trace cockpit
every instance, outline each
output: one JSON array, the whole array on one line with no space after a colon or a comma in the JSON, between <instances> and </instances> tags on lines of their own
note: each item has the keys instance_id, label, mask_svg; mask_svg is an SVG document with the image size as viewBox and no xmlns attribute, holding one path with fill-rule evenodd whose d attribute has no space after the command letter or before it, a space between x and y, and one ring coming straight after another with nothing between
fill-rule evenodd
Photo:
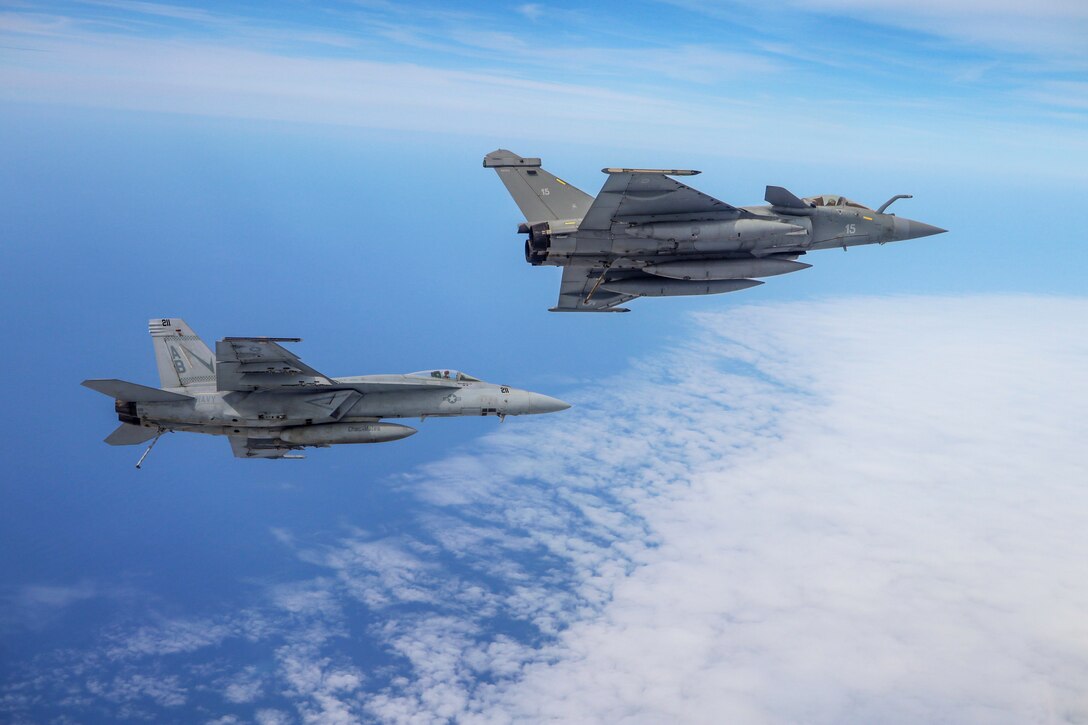
<instances>
[{"instance_id":1,"label":"cockpit","mask_svg":"<svg viewBox=\"0 0 1088 725\"><path fill-rule=\"evenodd\" d=\"M481 382L480 379L469 375L463 372L455 370L441 369L443 370L432 370L415 372L409 374L410 376L448 380L460 382Z\"/></svg>"},{"instance_id":2,"label":"cockpit","mask_svg":"<svg viewBox=\"0 0 1088 725\"><path fill-rule=\"evenodd\" d=\"M817 207L832 207L836 206L843 207L852 207L872 211L867 206L839 195L823 195L805 198L804 201L808 202Z\"/></svg>"}]
</instances>

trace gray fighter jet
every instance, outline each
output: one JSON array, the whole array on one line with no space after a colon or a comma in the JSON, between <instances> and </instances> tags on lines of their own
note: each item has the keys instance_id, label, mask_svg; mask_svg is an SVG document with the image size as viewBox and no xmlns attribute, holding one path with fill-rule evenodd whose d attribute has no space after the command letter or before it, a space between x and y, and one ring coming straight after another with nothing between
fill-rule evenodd
<instances>
[{"instance_id":1,"label":"gray fighter jet","mask_svg":"<svg viewBox=\"0 0 1088 725\"><path fill-rule=\"evenodd\" d=\"M394 441L417 433L416 429L381 419L465 416L504 416L557 412L571 407L565 402L545 395L488 383L456 370L431 370L403 375L377 375L331 378L310 367L278 343L300 341L296 338L229 337L217 342L214 354L182 319L159 318L148 321L162 387L154 388L115 379L85 380L82 385L113 398L121 426L104 440L111 445L150 444L137 464L137 469L164 431L185 431L227 436L237 458L302 458L291 452L310 446Z\"/></svg>"},{"instance_id":2,"label":"gray fighter jet","mask_svg":"<svg viewBox=\"0 0 1088 725\"><path fill-rule=\"evenodd\" d=\"M716 294L741 290L763 284L758 278L799 271L812 266L796 260L809 251L911 239L942 233L945 229L885 213L892 202L911 195L897 194L875 210L836 194L802 198L779 186L767 186L765 198L770 206L734 207L668 177L697 175L695 170L603 168L608 177L596 199L542 169L540 158L523 158L502 148L486 155L483 166L495 169L526 218L518 233L528 234L524 253L529 264L563 266L559 301L552 311L627 312L619 305L637 297Z\"/></svg>"}]
</instances>

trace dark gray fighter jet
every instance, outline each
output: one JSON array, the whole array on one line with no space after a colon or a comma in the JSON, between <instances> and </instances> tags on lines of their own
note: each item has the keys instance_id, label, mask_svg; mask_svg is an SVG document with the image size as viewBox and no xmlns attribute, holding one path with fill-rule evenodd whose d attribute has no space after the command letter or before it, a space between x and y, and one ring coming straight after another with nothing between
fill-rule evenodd
<instances>
[{"instance_id":1,"label":"dark gray fighter jet","mask_svg":"<svg viewBox=\"0 0 1088 725\"><path fill-rule=\"evenodd\" d=\"M885 213L892 202L911 195L897 194L875 210L841 196L828 195L800 198L780 186L766 186L766 206L734 207L668 177L699 174L691 170L604 168L607 180L595 199L541 168L540 158L523 158L501 148L485 156L483 166L495 169L526 218L518 232L528 235L524 253L529 264L563 266L560 298L552 311L627 312L619 305L637 297L715 294L741 290L762 284L759 278L799 271L812 266L797 259L814 250L906 240L942 233L945 229Z\"/></svg>"}]
</instances>

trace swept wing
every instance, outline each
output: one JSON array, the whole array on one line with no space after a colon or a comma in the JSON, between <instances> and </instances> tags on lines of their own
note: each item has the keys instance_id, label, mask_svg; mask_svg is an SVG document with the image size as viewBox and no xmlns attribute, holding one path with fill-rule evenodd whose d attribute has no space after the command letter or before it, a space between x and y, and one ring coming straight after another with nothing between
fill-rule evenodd
<instances>
[{"instance_id":1,"label":"swept wing","mask_svg":"<svg viewBox=\"0 0 1088 725\"><path fill-rule=\"evenodd\" d=\"M606 169L608 178L578 227L578 232L611 232L614 224L629 224L652 221L734 219L751 215L747 212L692 188L670 177L696 175L697 171L684 170ZM619 305L638 296L618 293L603 288L598 282L607 271L600 267L570 265L564 267L558 303L551 311L628 311Z\"/></svg>"},{"instance_id":2,"label":"swept wing","mask_svg":"<svg viewBox=\"0 0 1088 725\"><path fill-rule=\"evenodd\" d=\"M298 342L299 338L229 337L216 342L216 381L218 391L253 391L312 385L330 385L334 382L328 377L302 362L296 355L277 343L282 342Z\"/></svg>"},{"instance_id":3,"label":"swept wing","mask_svg":"<svg viewBox=\"0 0 1088 725\"><path fill-rule=\"evenodd\" d=\"M337 379L326 375L306 364L296 355L282 346L279 342L297 342L300 338L228 337L216 343L216 377L218 391L287 391L308 387L319 387L328 391L353 390L363 394L428 389L439 387L459 387L455 381L395 375Z\"/></svg>"},{"instance_id":4,"label":"swept wing","mask_svg":"<svg viewBox=\"0 0 1088 725\"><path fill-rule=\"evenodd\" d=\"M670 175L691 176L700 172L683 170L650 170L605 168L608 178L579 226L579 231L609 231L613 222L635 223L648 220L729 219L749 216L749 213L692 188L671 178Z\"/></svg>"}]
</instances>

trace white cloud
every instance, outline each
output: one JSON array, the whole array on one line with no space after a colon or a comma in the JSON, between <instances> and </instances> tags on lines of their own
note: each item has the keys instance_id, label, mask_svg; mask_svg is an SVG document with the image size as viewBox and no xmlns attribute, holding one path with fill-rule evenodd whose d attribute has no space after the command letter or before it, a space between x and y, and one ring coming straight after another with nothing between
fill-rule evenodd
<instances>
[{"instance_id":1,"label":"white cloud","mask_svg":"<svg viewBox=\"0 0 1088 725\"><path fill-rule=\"evenodd\" d=\"M249 666L233 678L224 689L224 697L228 702L239 704L254 702L263 694L263 679L258 672L256 667Z\"/></svg>"},{"instance_id":2,"label":"white cloud","mask_svg":"<svg viewBox=\"0 0 1088 725\"><path fill-rule=\"evenodd\" d=\"M24 586L10 593L0 596L0 629L14 629L25 628L36 629L45 626L70 607L83 601L102 596L100 589L92 583L84 581L73 585L32 585Z\"/></svg>"},{"instance_id":3,"label":"white cloud","mask_svg":"<svg viewBox=\"0 0 1088 725\"><path fill-rule=\"evenodd\" d=\"M237 716L231 715L225 715L207 721L205 725L239 725L243 722Z\"/></svg>"},{"instance_id":4,"label":"white cloud","mask_svg":"<svg viewBox=\"0 0 1088 725\"><path fill-rule=\"evenodd\" d=\"M22 605L29 607L63 608L77 602L99 596L100 593L96 587L88 582L71 586L30 585L23 588L18 595L17 598Z\"/></svg>"},{"instance_id":5,"label":"white cloud","mask_svg":"<svg viewBox=\"0 0 1088 725\"><path fill-rule=\"evenodd\" d=\"M287 686L287 694L296 700L299 713L304 723L316 723L334 725L345 725L363 721L360 714L361 703L357 693L364 679L361 671L354 666L335 662L330 658L321 656L319 650L308 644L293 644L279 648L276 653L281 675Z\"/></svg>"},{"instance_id":6,"label":"white cloud","mask_svg":"<svg viewBox=\"0 0 1088 725\"><path fill-rule=\"evenodd\" d=\"M340 613L340 604L330 589L327 580L320 578L309 581L285 583L271 586L271 598L276 607L290 613L298 615L319 616L328 621L339 619Z\"/></svg>"},{"instance_id":7,"label":"white cloud","mask_svg":"<svg viewBox=\"0 0 1088 725\"><path fill-rule=\"evenodd\" d=\"M270 708L262 708L256 712L255 718L258 725L287 725L292 722L290 716L283 711Z\"/></svg>"},{"instance_id":8,"label":"white cloud","mask_svg":"<svg viewBox=\"0 0 1088 725\"><path fill-rule=\"evenodd\" d=\"M462 716L484 720L832 722L1037 721L1088 718L1088 631L1078 613L1088 606L1088 585L1079 572L1088 552L1080 521L1088 505L1082 449L1088 345L1077 333L1088 307L1083 300L996 298L864 300L746 308L700 318L700 338L608 387L628 390L626 400L583 399L578 422L547 423L548 435L534 434L530 461L570 461L570 470L537 472L538 481L566 488L559 509L578 496L616 496L619 513L646 521L651 546L607 535L595 545L578 532L553 545L583 570L575 591L584 606L560 613L566 624L557 643L522 657L523 675L486 687L468 685L459 669L476 657L478 641L438 639L427 621L389 638L413 663L422 683L371 702L385 716L408 721L414 714L467 697ZM505 432L493 443L506 455L528 434ZM508 472L497 458L484 460L499 480ZM433 688L426 685L436 662L445 662ZM441 463L426 472L438 485L444 478ZM459 481L465 463L452 460L449 474ZM728 372L739 362L753 367L750 375ZM616 423L610 428L596 424L602 414Z\"/></svg>"},{"instance_id":9,"label":"white cloud","mask_svg":"<svg viewBox=\"0 0 1088 725\"><path fill-rule=\"evenodd\" d=\"M83 603L93 600L109 600L120 601L137 597L137 591L126 585L111 584L107 586L87 580L71 584L62 585L50 584L35 584L22 586L8 592L0 593L0 630L17 629L39 629L49 626Z\"/></svg>"},{"instance_id":10,"label":"white cloud","mask_svg":"<svg viewBox=\"0 0 1088 725\"><path fill-rule=\"evenodd\" d=\"M530 20L536 21L543 17L545 13L543 6L536 3L526 3L517 7L518 12Z\"/></svg>"},{"instance_id":11,"label":"white cloud","mask_svg":"<svg viewBox=\"0 0 1088 725\"><path fill-rule=\"evenodd\" d=\"M107 681L101 681L92 676L87 683L87 690L91 693L107 700L127 706L147 700L162 707L174 708L186 703L186 689L182 686L178 677L174 675L154 674L132 674L125 676L119 676Z\"/></svg>"},{"instance_id":12,"label":"white cloud","mask_svg":"<svg viewBox=\"0 0 1088 725\"><path fill-rule=\"evenodd\" d=\"M143 626L134 631L124 631L116 633L112 638L113 642L106 648L106 655L112 659L162 655L194 651L220 642L236 633L231 623L226 621L193 620L175 619L151 625Z\"/></svg>"}]
</instances>

